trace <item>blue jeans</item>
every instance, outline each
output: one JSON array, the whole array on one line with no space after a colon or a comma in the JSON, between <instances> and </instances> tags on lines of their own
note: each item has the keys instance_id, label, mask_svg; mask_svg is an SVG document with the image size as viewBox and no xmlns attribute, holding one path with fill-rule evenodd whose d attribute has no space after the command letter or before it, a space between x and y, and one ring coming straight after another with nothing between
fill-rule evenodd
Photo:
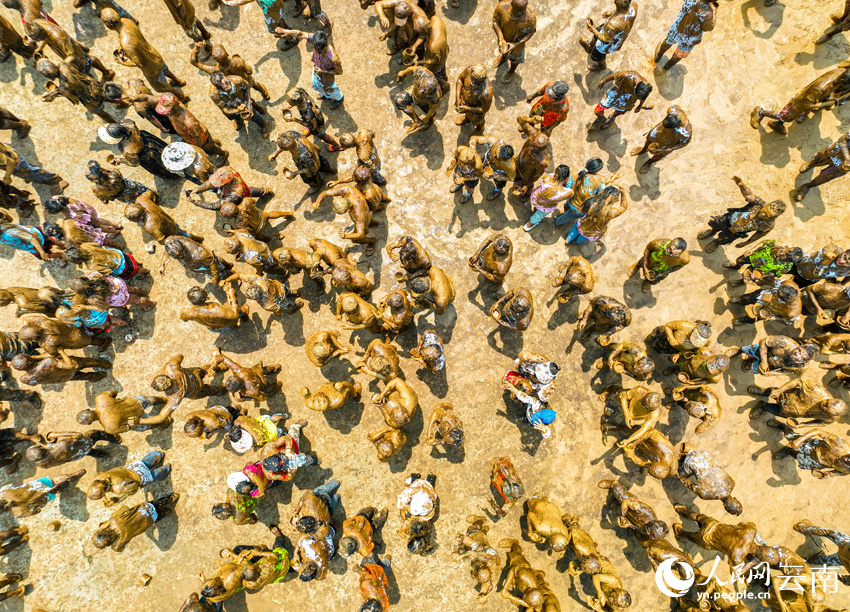
<instances>
[{"instance_id":1,"label":"blue jeans","mask_svg":"<svg viewBox=\"0 0 850 612\"><path fill-rule=\"evenodd\" d=\"M555 225L558 226L564 225L572 221L579 219L583 215L574 211L568 206L567 206L564 212L556 217L555 221Z\"/></svg>"},{"instance_id":2,"label":"blue jeans","mask_svg":"<svg viewBox=\"0 0 850 612\"><path fill-rule=\"evenodd\" d=\"M533 227L539 224L543 219L549 215L552 211L549 212L543 211L539 209L535 209L529 221L529 225Z\"/></svg>"},{"instance_id":3,"label":"blue jeans","mask_svg":"<svg viewBox=\"0 0 850 612\"><path fill-rule=\"evenodd\" d=\"M332 515L341 502L341 496L336 493L341 484L339 480L333 479L322 485L313 489L313 493L325 503Z\"/></svg>"},{"instance_id":4,"label":"blue jeans","mask_svg":"<svg viewBox=\"0 0 850 612\"><path fill-rule=\"evenodd\" d=\"M583 244L591 241L579 233L579 227L577 223L576 223L567 235L564 243Z\"/></svg>"}]
</instances>

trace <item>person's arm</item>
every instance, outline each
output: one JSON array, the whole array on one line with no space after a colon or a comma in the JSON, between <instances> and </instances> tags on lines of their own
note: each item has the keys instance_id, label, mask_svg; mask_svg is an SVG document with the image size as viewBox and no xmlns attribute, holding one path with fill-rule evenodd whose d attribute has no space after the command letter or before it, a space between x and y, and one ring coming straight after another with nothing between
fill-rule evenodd
<instances>
[{"instance_id":1,"label":"person's arm","mask_svg":"<svg viewBox=\"0 0 850 612\"><path fill-rule=\"evenodd\" d=\"M5 174L3 179L3 183L7 185L11 183L11 179L14 171L17 166L17 161L12 157L7 155L3 155L5 162Z\"/></svg>"},{"instance_id":2,"label":"person's arm","mask_svg":"<svg viewBox=\"0 0 850 612\"><path fill-rule=\"evenodd\" d=\"M48 260L48 255L44 250L40 241L35 237L35 236L31 235L27 238L27 241L36 251L44 262Z\"/></svg>"},{"instance_id":3,"label":"person's arm","mask_svg":"<svg viewBox=\"0 0 850 612\"><path fill-rule=\"evenodd\" d=\"M449 164L446 170L446 175L450 175L457 165L458 162L457 159L458 154L456 150L454 155Z\"/></svg>"},{"instance_id":4,"label":"person's arm","mask_svg":"<svg viewBox=\"0 0 850 612\"><path fill-rule=\"evenodd\" d=\"M850 169L850 148L848 148L848 142L846 138L841 138L838 142L839 151L842 158L844 160L840 166L842 170Z\"/></svg>"},{"instance_id":5,"label":"person's arm","mask_svg":"<svg viewBox=\"0 0 850 612\"><path fill-rule=\"evenodd\" d=\"M386 29L391 28L391 20L387 17L387 13L390 7L386 5L389 4L383 0L380 0L374 4L375 11L379 19L382 28L386 30Z\"/></svg>"},{"instance_id":6,"label":"person's arm","mask_svg":"<svg viewBox=\"0 0 850 612\"><path fill-rule=\"evenodd\" d=\"M716 23L716 7L712 5L708 12L708 15L702 21L701 27L704 32L712 31L715 27Z\"/></svg>"},{"instance_id":7,"label":"person's arm","mask_svg":"<svg viewBox=\"0 0 850 612\"><path fill-rule=\"evenodd\" d=\"M530 103L537 98L540 97L545 93L546 85L545 85L535 92L531 94L526 98L526 103ZM606 77L609 78L611 77Z\"/></svg>"},{"instance_id":8,"label":"person's arm","mask_svg":"<svg viewBox=\"0 0 850 612\"><path fill-rule=\"evenodd\" d=\"M493 237L489 237L481 245L473 256L469 259L470 265L478 266L478 261L482 254L494 241Z\"/></svg>"},{"instance_id":9,"label":"person's arm","mask_svg":"<svg viewBox=\"0 0 850 612\"><path fill-rule=\"evenodd\" d=\"M498 6L494 13L492 21L492 26L495 33L497 37L497 42L499 49L500 53L506 53L501 49L506 43L501 27L499 16L499 10Z\"/></svg>"},{"instance_id":10,"label":"person's arm","mask_svg":"<svg viewBox=\"0 0 850 612\"><path fill-rule=\"evenodd\" d=\"M811 301L811 302L815 309L817 314L822 315L824 311L818 302L814 293L815 288L823 286L827 283L825 279L821 279L815 283L815 284L805 288L804 291Z\"/></svg>"},{"instance_id":11,"label":"person's arm","mask_svg":"<svg viewBox=\"0 0 850 612\"><path fill-rule=\"evenodd\" d=\"M426 443L433 446L439 444L439 442L436 438L436 431L438 423L444 412L441 408L438 408L433 411L426 430Z\"/></svg>"},{"instance_id":12,"label":"person's arm","mask_svg":"<svg viewBox=\"0 0 850 612\"><path fill-rule=\"evenodd\" d=\"M218 70L219 67L203 63L199 60L199 52L203 45L199 44L194 44L190 59L190 64L205 73L210 74Z\"/></svg>"},{"instance_id":13,"label":"person's arm","mask_svg":"<svg viewBox=\"0 0 850 612\"><path fill-rule=\"evenodd\" d=\"M604 85L613 80L617 74L618 73L612 73L603 78L598 84L597 86L600 90L601 89L605 86Z\"/></svg>"}]
</instances>

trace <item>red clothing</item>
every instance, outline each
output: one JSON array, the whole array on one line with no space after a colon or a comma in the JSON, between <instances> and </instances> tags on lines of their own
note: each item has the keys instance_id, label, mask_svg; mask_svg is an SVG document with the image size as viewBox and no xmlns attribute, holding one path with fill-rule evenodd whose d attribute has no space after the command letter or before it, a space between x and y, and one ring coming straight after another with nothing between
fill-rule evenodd
<instances>
[{"instance_id":1,"label":"red clothing","mask_svg":"<svg viewBox=\"0 0 850 612\"><path fill-rule=\"evenodd\" d=\"M569 103L566 94L561 101L553 101L544 90L544 94L536 101L531 110L532 115L538 116L542 116L542 127L548 127L552 125L556 122L565 118L569 111ZM544 89L550 88L555 82L550 82L545 85Z\"/></svg>"},{"instance_id":2,"label":"red clothing","mask_svg":"<svg viewBox=\"0 0 850 612\"><path fill-rule=\"evenodd\" d=\"M380 602L383 612L387 612L391 606L388 597L388 580L384 568L378 564L366 564L361 566L368 574L361 574L360 581L360 591L361 597L365 600L374 599Z\"/></svg>"}]
</instances>

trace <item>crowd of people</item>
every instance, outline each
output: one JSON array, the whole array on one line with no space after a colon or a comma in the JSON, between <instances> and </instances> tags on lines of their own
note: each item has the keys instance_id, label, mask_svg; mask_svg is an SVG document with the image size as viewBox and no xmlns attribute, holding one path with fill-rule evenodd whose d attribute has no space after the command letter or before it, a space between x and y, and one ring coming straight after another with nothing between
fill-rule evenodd
<instances>
[{"instance_id":1,"label":"crowd of people","mask_svg":"<svg viewBox=\"0 0 850 612\"><path fill-rule=\"evenodd\" d=\"M102 457L141 431L172 428L191 438L227 440L214 452L240 455L245 466L215 484L222 499L196 520L233 520L235 542L241 525L255 524L269 489L288 487L300 472L321 465L323 439L305 440L306 420L264 409L269 397L284 393L297 413L336 411L358 401L374 403L387 426L367 436L380 462L390 462L406 445L421 399L402 371L402 358L414 359L430 376L454 367L438 328L417 329L416 313L447 313L458 296L447 268L413 235L378 236L390 199L393 162L383 167L373 128L338 131L333 118L346 101L336 78L343 74L343 57L333 44L333 29L356 27L324 12L319 0L296 0L292 18L281 0L256 0L281 56L305 42L313 67L310 86L280 92L273 82L258 82L253 66L221 44L228 36L198 19L192 0L151 0L180 27L191 43L190 63L209 84L209 98L239 133L272 142L283 178L302 180L313 211L329 199L334 213L351 221L336 243L315 236L301 249L286 237L297 211L269 205L276 188L251 185L263 178L230 165L232 142L212 132L133 9L111 0L74 0L75 21L100 21L116 48L112 58L99 58L51 16L42 0L0 0L0 61L34 66L46 107L32 98L25 118L0 107L0 129L23 141L45 110L65 103L68 123L85 117L108 154L94 155L84 170L88 185L68 183L68 168L41 168L9 144L0 143L5 173L0 189L0 249L21 251L6 266L59 267L75 270L63 287L0 287L0 307L14 306L21 326L0 331L2 419L42 408L39 386L101 382L115 365L102 356L118 333L132 341L135 322L157 308L156 285L171 283L187 296L179 316L202 334L239 334L259 310L286 328L311 298L291 281L315 287L339 325L306 337L300 357L320 370L335 359L350 359L352 376L311 387L292 379L285 364L267 364L217 349L207 356L175 354L149 374L149 389L103 390L76 414L79 431L0 429L0 463L12 481L0 489L0 512L16 523L0 535L0 557L29 542L28 522L68 487L81 486L89 502L115 508L108 520L90 527L90 546L119 553L180 508L180 490L154 497L143 490L182 468L154 447L94 476L70 465L86 456ZM706 257L725 246L731 286L747 290L728 299L736 327L770 322L779 333L759 335L749 346L720 347L712 323L689 316L648 330L642 343L616 339L634 320L628 304L595 291L594 267L571 246L568 262L545 271L558 304L590 297L577 319L576 341L605 350L594 366L613 382L601 392L601 433L632 469L660 481L674 479L716 512L739 516L745 510L734 494L736 465L699 447L695 436L731 425L716 390L737 358L745 372L785 376L777 386L748 386L758 403L748 418L765 419L785 442L779 453L819 479L850 474L850 442L833 427L848 412L840 387L850 388L850 364L822 361L828 380L811 375L817 355L850 354L850 252L834 242L810 253L771 232L790 206L781 200L766 202L735 175L745 205L717 210L698 237ZM445 167L459 206L471 201L482 180L490 182L485 202L514 197L529 211L522 229L530 234L543 222L562 228L566 246L604 242L610 224L629 211L629 195L599 157L589 158L577 174L553 158L551 142L574 130L606 130L628 112L652 114L644 143L630 150L642 175L699 136L680 105L653 112L653 76L607 66L627 44L638 17L638 0L614 0L598 20L588 19L579 40L602 96L585 127L570 124L569 85L555 75L531 92L517 121L517 147L486 133L496 90L510 87L538 33L534 0L502 0L494 4L495 61L464 66L450 51L446 24L433 0L359 0L362 10L374 14L399 83L413 82L391 101L410 122L407 133L434 129L454 79L454 114L463 138ZM241 590L255 593L295 575L302 582L325 580L335 554L349 561L359 580L360 612L388 612L391 551L428 556L438 547L439 475L411 472L396 495L338 521L346 489L332 476L288 506L289 527L269 523L271 542L225 548L187 594L181 612L214 612ZM481 602L494 593L525 610L556 612L569 605L524 555L518 513L525 515L525 538L561 558L570 555L567 570L595 612L639 610L617 568L585 529L592 518L572 515L549 494L528 495L510 456L493 457L491 517L471 513L451 548L454 562L468 561ZM812 570L815 564L850 567L850 534L802 520L792 526L800 534L833 542L839 552L806 559L784 545L763 540L754 522L727 522L678 502L674 508L683 521L669 527L624 481L601 479L624 537L635 538L655 569L672 558L677 578L698 577L674 603L685 612L745 612L745 604L669 537L724 555L732 572L742 577L760 564L805 586L801 591L772 588L763 602L776 612L834 612ZM558 436L562 359L525 349L501 378L510 410L520 410L529 431L547 440ZM533 323L535 295L525 286L504 286L513 265L514 245L508 231L489 235L467 262L492 297L486 309L494 325L521 334ZM749 116L752 128L787 134L790 124L850 102L850 65L824 70L779 110L758 105ZM686 0L654 54L657 75L687 58L714 29L719 7L715 0ZM651 241L625 275L639 277L643 293L686 268L692 258L685 238L664 235ZM425 443L457 457L465 443L464 414L454 403L476 401L458 388L424 420ZM796 200L850 172L850 141L845 133L798 169L821 172L793 192ZM189 182L180 206L221 224L220 247L180 226L154 185ZM153 273L125 246L125 224L110 220L116 204L147 240L148 255L162 249L161 263ZM363 262L383 249L399 287L378 298ZM674 406L698 422L693 435L675 445L659 425ZM507 559L487 540L491 520L511 520L517 537L498 541ZM0 577L0 601L31 592L19 573ZM337 176L333 155L351 148L357 157L350 176ZM849 1L817 44L850 29ZM397 536L379 537L394 500L400 515ZM210 0L208 10L253 4L255 0ZM165 271L173 259L205 287ZM345 332L371 335L362 355ZM412 329L417 345L406 351L394 340ZM22 463L45 473L27 481L17 476ZM32 185L45 185L51 196L37 204ZM132 69L135 78L120 80L115 64ZM291 27L293 16L312 30Z\"/></svg>"}]
</instances>

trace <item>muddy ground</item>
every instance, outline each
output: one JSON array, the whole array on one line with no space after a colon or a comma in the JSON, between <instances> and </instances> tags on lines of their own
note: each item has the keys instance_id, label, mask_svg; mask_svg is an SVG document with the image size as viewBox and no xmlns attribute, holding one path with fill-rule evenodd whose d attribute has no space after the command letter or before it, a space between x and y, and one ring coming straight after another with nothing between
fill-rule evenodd
<instances>
[{"instance_id":1,"label":"muddy ground","mask_svg":"<svg viewBox=\"0 0 850 612\"><path fill-rule=\"evenodd\" d=\"M711 214L742 202L731 176L738 173L764 199L789 199L799 164L847 129L847 106L792 126L788 138L748 127L749 110L756 104L784 105L794 91L848 57L848 41L841 35L823 47L812 44L840 2L762 6L761 0L721 3L716 28L685 62L666 74L654 77L653 110L624 117L603 135L585 135L603 74L588 74L577 38L587 17L597 17L611 3L531 1L540 23L518 77L508 86L498 84L486 132L520 146L515 117L529 108L523 98L547 80L562 78L570 84L571 114L552 139L552 163L567 163L577 172L588 157L600 156L628 195L630 207L599 246L566 247L550 219L527 235L528 203L512 198L487 202L478 190L472 202L460 206L448 192L451 180L443 173L457 144L466 142L470 129L454 126L455 110L445 101L432 130L405 136L406 120L391 105L397 65L389 66L376 17L350 1L326 0L324 8L336 22L333 39L346 70L338 82L346 96L344 108L328 112L332 134L364 126L375 130L393 204L377 217L380 241L411 233L454 280L458 298L446 314L417 313L415 330L436 328L447 344L447 370L441 377L422 371L405 352L417 342L413 328L400 335L405 376L419 394L423 410L408 428L409 447L387 464L378 462L366 435L384 424L369 400L323 415L305 410L298 389L352 376L353 369L346 360L319 371L304 357L303 339L316 331L336 328L331 296L306 285L304 310L273 323L253 306L250 323L218 336L177 318L188 287L201 281L172 264L166 274L143 282L159 305L153 313L132 312L138 340L129 344L115 332L112 375L103 381L43 389L44 410L15 406L14 427L43 432L78 429L74 416L99 392L150 393L149 382L172 353L182 352L191 366L205 364L216 346L245 363L281 363L284 393L250 409L308 419L307 444L323 463L300 471L293 485L274 487L260 505L261 524L235 528L210 516L210 506L224 498L226 474L245 464L220 437L207 443L184 436L181 427L189 410L226 399L189 402L177 412L173 430L124 435L125 445L104 459L79 461L90 473L38 516L28 519L31 542L1 561L1 571L23 573L32 593L0 605L5 610L140 612L175 610L199 584L198 572L212 573L220 549L238 544L272 544L264 523L287 522L291 500L332 476L341 480L345 514L368 505L392 508L408 472L437 473L441 508L437 524L439 550L426 558L404 552L395 511L384 530L385 552L392 554L392 604L398 611L479 609L467 567L450 559L452 542L470 513L483 513L488 501L489 458L511 455L530 494L543 493L578 517L620 571L639 611L666 610L670 602L656 589L650 567L636 541L613 523L597 480L617 476L673 524L677 519L671 503L684 503L726 519L719 502L699 502L677 482L648 479L601 441L599 391L620 379L612 373L598 374L592 363L604 353L595 343L575 343L572 330L587 297L559 306L550 283L558 265L576 253L591 259L597 275L596 295L617 296L633 309L633 324L617 337L638 342L658 324L684 317L710 320L721 346L747 344L760 334L786 332L784 325L732 328L722 265L737 249L704 254L695 238ZM698 437L684 410L672 405L662 428L675 443L683 440L714 453L737 481L736 494L766 540L808 553L814 549L790 528L801 517L848 532L846 479L817 480L790 461L771 458L780 445L778 432L748 418L748 384L779 384L785 379L741 373L736 363L718 386L726 413L717 427ZM175 73L187 80L192 110L232 152L232 163L250 183L276 189L268 209L296 209L296 221L287 228L285 244L304 248L313 235L334 241L346 222L326 208L314 213L302 182L285 180L280 167L265 160L274 148L254 131L236 133L207 97L207 80L188 64L190 42L158 1L125 1ZM95 202L83 173L87 159L104 160L110 149L95 138L99 121L63 100L44 104L44 79L19 59L0 65L3 104L34 123L29 139L11 141L27 158L64 175L71 182L67 195ZM95 551L87 541L109 512L82 492L95 472L141 457L152 447L163 449L175 469L169 479L144 491L149 498L173 490L182 494L176 513L120 553ZM198 1L198 13L220 43L247 59L272 93L271 109L281 132L280 106L289 87L310 87L309 52L302 47L279 54L256 5L211 12ZM493 300L465 264L481 241L498 230L513 239L516 256L505 288L527 286L535 298L535 319L525 334L501 330L485 314ZM524 423L518 405L504 398L500 378L523 347L545 353L561 364L555 435L545 442ZM326 581L307 584L294 580L227 600L225 610L358 610L357 576L337 557ZM847 238L846 179L814 191L780 219L773 237L809 250ZM461 8L438 7L449 29L451 81L465 66L493 59L492 4L461 0ZM629 151L674 102L684 108L693 123L694 142L645 175L637 175ZM635 30L609 68L633 69L652 77L652 53L675 17L679 3L641 3ZM682 235L692 247L692 264L645 295L626 272L649 240ZM50 13L118 71L121 82L140 73L114 64L111 57L115 45L90 6L74 12L70 2L44 1ZM140 169L125 170L126 176L157 186L162 202L186 230L207 235L209 245L221 250L223 238L210 212L191 206L177 184L155 180ZM465 452L444 454L424 445L423 421L440 401L452 402L466 423ZM73 271L3 249L0 284L66 284ZM523 547L534 567L544 570L565 611L583 609L589 581L573 581L560 564L523 538ZM375 300L397 287L395 269L381 249L360 260L378 284ZM491 526L491 542L523 536L521 507ZM143 264L156 268L162 250L147 255L139 229L127 222L123 238ZM336 157L341 175L351 172L355 155L349 150ZM3 484L43 475L26 464ZM0 330L18 329L10 308L0 312ZM652 388L670 387L662 357ZM372 337L361 331L350 336L359 353ZM122 205L99 206L105 217L118 221ZM485 609L510 610L512 605L494 596ZM708 563L715 557L687 544L683 548ZM834 605L848 601L848 586L830 597ZM138 581L142 572L154 576L147 588ZM829 430L847 434L846 421ZM47 527L56 519L63 525L57 533ZM153 128L129 111L141 128ZM377 386L357 374L365 389ZM3 13L20 28L15 13Z\"/></svg>"}]
</instances>

